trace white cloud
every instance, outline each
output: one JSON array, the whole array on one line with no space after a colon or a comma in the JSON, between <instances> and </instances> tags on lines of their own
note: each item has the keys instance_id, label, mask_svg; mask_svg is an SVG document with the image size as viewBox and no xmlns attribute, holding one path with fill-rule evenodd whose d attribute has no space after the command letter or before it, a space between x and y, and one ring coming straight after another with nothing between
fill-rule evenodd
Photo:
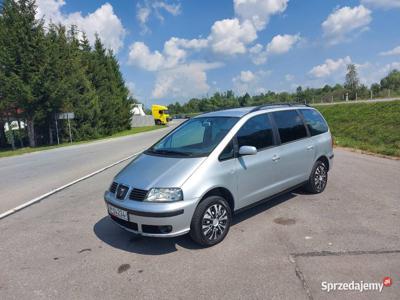
<instances>
[{"instance_id":1,"label":"white cloud","mask_svg":"<svg viewBox=\"0 0 400 300\"><path fill-rule=\"evenodd\" d=\"M65 5L65 1L63 0L38 0L36 1L37 9L37 13L36 17L40 18L44 17L46 21L51 21L55 23L58 23L63 21L64 17L61 13L61 7Z\"/></svg>"},{"instance_id":2,"label":"white cloud","mask_svg":"<svg viewBox=\"0 0 400 300\"><path fill-rule=\"evenodd\" d=\"M400 46L398 46L388 51L381 52L380 55L384 56L399 55L400 55Z\"/></svg>"},{"instance_id":3,"label":"white cloud","mask_svg":"<svg viewBox=\"0 0 400 300\"><path fill-rule=\"evenodd\" d=\"M270 43L268 43L264 50L264 48L261 44L257 44L249 49L251 59L253 63L257 65L264 64L267 60L269 56L273 55L277 55L286 53L292 49L295 45L297 43L301 40L300 34L292 35L286 34L284 35L277 35L273 37Z\"/></svg>"},{"instance_id":4,"label":"white cloud","mask_svg":"<svg viewBox=\"0 0 400 300\"><path fill-rule=\"evenodd\" d=\"M330 59L325 60L325 63L314 67L310 70L309 74L317 78L321 78L330 76L334 73L345 73L346 67L350 62L351 64L351 59L349 56L342 58L336 60Z\"/></svg>"},{"instance_id":5,"label":"white cloud","mask_svg":"<svg viewBox=\"0 0 400 300\"><path fill-rule=\"evenodd\" d=\"M296 43L300 40L300 36L299 34L295 35L290 35L287 34L283 35L278 35L274 36L270 43L267 46L267 52L271 54L280 54L287 53L293 46Z\"/></svg>"},{"instance_id":6,"label":"white cloud","mask_svg":"<svg viewBox=\"0 0 400 300\"><path fill-rule=\"evenodd\" d=\"M173 37L164 43L164 52L166 59L166 66L168 67L175 66L185 61L188 54L186 50L198 50L207 47L208 41L204 39L194 39L190 40Z\"/></svg>"},{"instance_id":7,"label":"white cloud","mask_svg":"<svg viewBox=\"0 0 400 300\"><path fill-rule=\"evenodd\" d=\"M180 65L174 68L162 70L157 73L155 85L152 92L152 96L158 99L167 97L174 98L188 99L188 98L201 96L208 92L210 88L207 82L207 77L206 70L215 69L222 65L218 63L191 63Z\"/></svg>"},{"instance_id":8,"label":"white cloud","mask_svg":"<svg viewBox=\"0 0 400 300\"><path fill-rule=\"evenodd\" d=\"M137 66L143 69L150 71L156 71L165 63L165 59L163 55L158 51L151 52L147 46L142 42L135 42L130 46L129 57L129 63Z\"/></svg>"},{"instance_id":9,"label":"white cloud","mask_svg":"<svg viewBox=\"0 0 400 300\"><path fill-rule=\"evenodd\" d=\"M208 41L204 39L194 39L190 40L173 37L164 43L164 49L162 53L158 51L151 52L147 45L142 42L135 42L130 46L129 57L129 63L149 71L155 71L174 67L185 62L188 55L187 50L198 50L207 47Z\"/></svg>"},{"instance_id":10,"label":"white cloud","mask_svg":"<svg viewBox=\"0 0 400 300\"><path fill-rule=\"evenodd\" d=\"M257 32L265 29L270 17L275 14L281 13L286 10L288 0L234 0L234 8L236 17L234 18L216 21L211 28L211 32L208 38L212 50L216 53L230 55L242 54L247 52L247 46L257 39ZM257 58L261 61L265 58Z\"/></svg>"},{"instance_id":11,"label":"white cloud","mask_svg":"<svg viewBox=\"0 0 400 300\"><path fill-rule=\"evenodd\" d=\"M244 54L248 51L247 46L257 39L257 31L264 29L271 15L283 12L286 9L288 0L234 0L235 13L238 18L225 19L216 21L212 26L208 37L204 39L198 39L190 40L190 44L179 41L179 42L171 40L164 45L164 52L173 62L173 56L178 62L182 57L186 57L186 52L183 48L192 49L197 49L209 47L214 53L228 55ZM147 1L142 4L138 4L137 17L141 25L145 26L151 14L154 10L159 14L158 9L162 8L174 15L181 14L180 5L171 5L161 1L151 2ZM260 58L254 60L264 61L260 52ZM146 65L152 65L157 64L157 59L155 63L146 63ZM281 38L287 38L286 35ZM154 55L159 56L156 52Z\"/></svg>"},{"instance_id":12,"label":"white cloud","mask_svg":"<svg viewBox=\"0 0 400 300\"><path fill-rule=\"evenodd\" d=\"M381 68L379 72L382 73L382 77L386 76L387 75L392 71L395 70L399 70L400 72L400 61L398 62L394 62L387 64L382 68Z\"/></svg>"},{"instance_id":13,"label":"white cloud","mask_svg":"<svg viewBox=\"0 0 400 300\"><path fill-rule=\"evenodd\" d=\"M218 63L192 62L188 59L193 52L203 49L210 50L217 54L229 56L246 53L249 47L257 38L257 32L264 29L272 15L283 12L286 8L288 0L234 0L235 12L235 17L216 21L211 27L209 35L205 38L187 40L173 37L164 43L163 51L152 51L142 42L135 42L130 46L129 63L146 70L156 72L156 82L151 95L156 98L170 97L175 98L186 98L203 94L209 90L206 71L222 66ZM242 71L236 85L245 85L253 91L265 90L255 84L269 72L261 72ZM270 47L271 54L278 54L287 52L299 39L299 35L293 36L285 35L276 39ZM257 45L250 49L251 54L259 64L266 61L267 46ZM150 1L144 3L148 6L138 5L137 18L142 25L146 25L151 15L147 10L139 11L140 8L147 7L152 11L154 7ZM173 14L180 14L180 9L174 11L163 8Z\"/></svg>"},{"instance_id":14,"label":"white cloud","mask_svg":"<svg viewBox=\"0 0 400 300\"><path fill-rule=\"evenodd\" d=\"M368 29L368 25L372 20L371 11L362 5L352 8L347 6L337 9L331 14L328 17L322 24L322 28L324 32L324 36L328 39L330 44L336 44L340 42L344 41L349 38L350 33L359 32L363 31Z\"/></svg>"},{"instance_id":15,"label":"white cloud","mask_svg":"<svg viewBox=\"0 0 400 300\"><path fill-rule=\"evenodd\" d=\"M263 46L262 45L258 43L249 49L250 57L252 61L255 65L259 65L264 64L267 60L267 51L265 51Z\"/></svg>"},{"instance_id":16,"label":"white cloud","mask_svg":"<svg viewBox=\"0 0 400 300\"><path fill-rule=\"evenodd\" d=\"M191 51L202 49L208 46L208 40L204 39L194 39L190 40L173 37L165 42L163 52L152 51L142 42L135 42L130 46L129 59L129 63L148 71L156 72L156 78L152 93L152 97L159 99L168 97L176 99L185 99L202 95L209 91L210 88L207 82L207 76L206 71L220 67L222 63L188 62L186 61Z\"/></svg>"},{"instance_id":17,"label":"white cloud","mask_svg":"<svg viewBox=\"0 0 400 300\"><path fill-rule=\"evenodd\" d=\"M175 16L181 14L181 7L180 3L168 3L164 1L153 1L147 0L142 3L139 2L137 5L136 17L142 29L142 33L151 32L147 24L152 14L154 14L162 23L164 20L163 11Z\"/></svg>"},{"instance_id":18,"label":"white cloud","mask_svg":"<svg viewBox=\"0 0 400 300\"><path fill-rule=\"evenodd\" d=\"M61 13L61 8L67 3L63 0L37 0L37 18L44 18L47 24L51 22L56 23L61 23L67 26L76 25L79 30L86 32L89 40L93 45L95 38L95 34L97 33L106 47L113 50L114 52L118 52L123 47L123 40L126 33L121 21L115 13L111 4L106 3L92 13L90 13L84 16L81 12L76 12L68 14Z\"/></svg>"},{"instance_id":19,"label":"white cloud","mask_svg":"<svg viewBox=\"0 0 400 300\"><path fill-rule=\"evenodd\" d=\"M255 76L253 72L249 71L241 71L239 78L241 82L247 83L253 81L255 78Z\"/></svg>"},{"instance_id":20,"label":"white cloud","mask_svg":"<svg viewBox=\"0 0 400 300\"><path fill-rule=\"evenodd\" d=\"M149 31L149 29L146 25L151 13L151 9L148 7L138 7L136 17L143 30L142 33L145 33Z\"/></svg>"},{"instance_id":21,"label":"white cloud","mask_svg":"<svg viewBox=\"0 0 400 300\"><path fill-rule=\"evenodd\" d=\"M269 17L275 14L281 13L285 11L287 7L288 0L234 0L234 9L237 16L242 20L248 20L252 22L255 27L258 31L264 29L269 21Z\"/></svg>"},{"instance_id":22,"label":"white cloud","mask_svg":"<svg viewBox=\"0 0 400 300\"><path fill-rule=\"evenodd\" d=\"M289 82L294 80L294 76L291 74L286 74L285 76L285 80Z\"/></svg>"},{"instance_id":23,"label":"white cloud","mask_svg":"<svg viewBox=\"0 0 400 300\"><path fill-rule=\"evenodd\" d=\"M381 79L388 75L391 71L396 70L394 69L400 70L400 61L396 62L392 62L388 64L382 65L378 63L374 63L366 62L362 64L356 64L356 66L359 76L361 84L362 83L367 85L368 86L372 84L373 83L380 82Z\"/></svg>"},{"instance_id":24,"label":"white cloud","mask_svg":"<svg viewBox=\"0 0 400 300\"><path fill-rule=\"evenodd\" d=\"M371 5L371 6L385 9L396 8L400 8L400 1L398 0L361 0L361 3L367 5Z\"/></svg>"},{"instance_id":25,"label":"white cloud","mask_svg":"<svg viewBox=\"0 0 400 300\"><path fill-rule=\"evenodd\" d=\"M241 71L239 75L235 76L232 80L233 85L233 89L237 94L242 95L248 93L252 95L257 94L263 93L267 90L263 86L263 80L272 73L269 71L261 71L253 72L249 70Z\"/></svg>"},{"instance_id":26,"label":"white cloud","mask_svg":"<svg viewBox=\"0 0 400 300\"><path fill-rule=\"evenodd\" d=\"M181 7L179 3L175 4L169 4L165 2L161 1L155 1L152 6L156 9L163 9L172 15L175 16L179 15L181 12Z\"/></svg>"},{"instance_id":27,"label":"white cloud","mask_svg":"<svg viewBox=\"0 0 400 300\"><path fill-rule=\"evenodd\" d=\"M210 43L213 51L217 53L228 54L226 55L242 54L246 52L247 50L246 46L257 38L257 34L256 30L253 25L249 21L245 21L241 23L238 19L234 18L235 19L226 19L217 21L213 24L209 38Z\"/></svg>"}]
</instances>

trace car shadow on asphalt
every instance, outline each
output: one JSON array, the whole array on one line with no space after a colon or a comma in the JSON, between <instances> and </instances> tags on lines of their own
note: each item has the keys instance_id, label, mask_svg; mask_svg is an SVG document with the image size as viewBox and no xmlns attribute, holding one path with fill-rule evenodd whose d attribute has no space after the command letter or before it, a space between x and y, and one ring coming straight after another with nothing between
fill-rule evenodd
<instances>
[{"instance_id":1,"label":"car shadow on asphalt","mask_svg":"<svg viewBox=\"0 0 400 300\"><path fill-rule=\"evenodd\" d=\"M127 231L123 229L113 222L109 216L105 216L94 225L93 231L98 238L107 244L118 249L134 253L145 255L161 255L173 252L178 251L177 245L183 248L194 250L204 249L192 241L188 234L183 236L171 238L161 238L143 237ZM239 226L240 223L248 219L264 212L275 206L294 198L300 194L304 193L300 190L295 190L297 191L290 192L269 200L256 206L234 215L233 219L232 226Z\"/></svg>"}]
</instances>

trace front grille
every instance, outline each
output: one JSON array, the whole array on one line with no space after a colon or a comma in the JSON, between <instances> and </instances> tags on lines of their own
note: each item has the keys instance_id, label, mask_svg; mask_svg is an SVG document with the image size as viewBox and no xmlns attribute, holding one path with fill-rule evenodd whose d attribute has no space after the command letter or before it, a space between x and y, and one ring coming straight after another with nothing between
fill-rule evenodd
<instances>
[{"instance_id":1,"label":"front grille","mask_svg":"<svg viewBox=\"0 0 400 300\"><path fill-rule=\"evenodd\" d=\"M145 199L148 192L147 190L138 189L134 188L130 194L129 197L131 200L142 201Z\"/></svg>"},{"instance_id":2,"label":"front grille","mask_svg":"<svg viewBox=\"0 0 400 300\"><path fill-rule=\"evenodd\" d=\"M138 224L133 222L129 222L125 220L120 219L114 216L110 215L111 218L117 223L129 229L136 231L138 231Z\"/></svg>"},{"instance_id":3,"label":"front grille","mask_svg":"<svg viewBox=\"0 0 400 300\"><path fill-rule=\"evenodd\" d=\"M117 189L118 183L117 182L113 182L110 187L109 191L112 193L115 193Z\"/></svg>"}]
</instances>

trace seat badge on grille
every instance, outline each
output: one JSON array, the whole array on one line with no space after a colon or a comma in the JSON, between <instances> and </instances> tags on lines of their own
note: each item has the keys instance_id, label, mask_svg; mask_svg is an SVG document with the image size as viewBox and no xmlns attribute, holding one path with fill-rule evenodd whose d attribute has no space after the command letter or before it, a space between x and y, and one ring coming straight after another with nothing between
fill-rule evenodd
<instances>
[{"instance_id":1,"label":"seat badge on grille","mask_svg":"<svg viewBox=\"0 0 400 300\"><path fill-rule=\"evenodd\" d=\"M126 186L120 184L117 189L117 191L116 195L117 199L123 200L126 196L129 188Z\"/></svg>"}]
</instances>

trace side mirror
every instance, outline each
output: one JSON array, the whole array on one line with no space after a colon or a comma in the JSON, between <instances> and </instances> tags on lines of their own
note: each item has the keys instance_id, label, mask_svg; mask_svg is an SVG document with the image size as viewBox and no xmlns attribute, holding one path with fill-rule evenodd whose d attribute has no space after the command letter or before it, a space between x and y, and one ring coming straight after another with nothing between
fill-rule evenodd
<instances>
[{"instance_id":1,"label":"side mirror","mask_svg":"<svg viewBox=\"0 0 400 300\"><path fill-rule=\"evenodd\" d=\"M239 155L243 156L248 155L253 155L257 154L257 150L256 147L252 146L241 146L239 150Z\"/></svg>"}]
</instances>

